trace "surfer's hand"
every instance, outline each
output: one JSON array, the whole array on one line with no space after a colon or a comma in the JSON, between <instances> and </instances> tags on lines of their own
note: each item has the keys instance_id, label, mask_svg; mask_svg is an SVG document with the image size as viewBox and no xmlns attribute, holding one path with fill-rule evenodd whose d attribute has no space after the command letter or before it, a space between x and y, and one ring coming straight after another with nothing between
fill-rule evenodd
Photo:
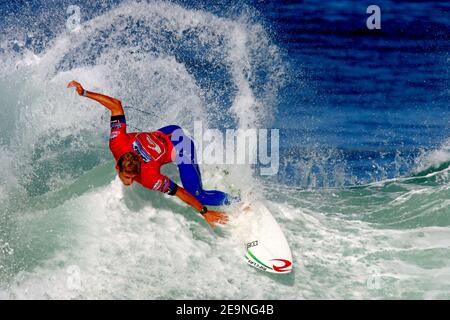
<instances>
[{"instance_id":1,"label":"surfer's hand","mask_svg":"<svg viewBox=\"0 0 450 320\"><path fill-rule=\"evenodd\" d=\"M78 83L78 82L74 80L70 82L67 87L69 88L73 87L76 88L77 93L81 96L82 95L83 95L84 90L80 83Z\"/></svg>"},{"instance_id":2,"label":"surfer's hand","mask_svg":"<svg viewBox=\"0 0 450 320\"><path fill-rule=\"evenodd\" d=\"M210 225L214 228L216 223L223 224L223 225L227 223L228 221L229 220L227 215L226 214L222 212L208 211L203 216Z\"/></svg>"}]
</instances>

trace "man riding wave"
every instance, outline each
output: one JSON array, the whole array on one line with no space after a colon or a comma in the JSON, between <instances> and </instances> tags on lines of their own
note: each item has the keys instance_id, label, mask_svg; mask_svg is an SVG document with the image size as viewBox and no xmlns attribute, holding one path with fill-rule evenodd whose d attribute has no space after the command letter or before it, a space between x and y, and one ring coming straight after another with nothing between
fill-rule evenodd
<instances>
[{"instance_id":1,"label":"man riding wave","mask_svg":"<svg viewBox=\"0 0 450 320\"><path fill-rule=\"evenodd\" d=\"M208 210L206 205L217 206L230 204L231 197L223 192L215 190L203 190L199 166L196 162L195 148L193 142L178 125L170 125L151 132L139 132L127 133L125 114L120 100L98 93L87 91L77 81L71 81L67 87L74 87L79 95L97 101L111 111L111 131L109 141L109 147L116 161L116 170L120 179L125 186L130 186L135 181L147 188L165 193L169 195L176 196L202 214L206 221L213 227L216 223L224 224L228 221L228 217L225 213ZM161 166L174 161L178 167L183 188L159 172Z\"/></svg>"}]
</instances>

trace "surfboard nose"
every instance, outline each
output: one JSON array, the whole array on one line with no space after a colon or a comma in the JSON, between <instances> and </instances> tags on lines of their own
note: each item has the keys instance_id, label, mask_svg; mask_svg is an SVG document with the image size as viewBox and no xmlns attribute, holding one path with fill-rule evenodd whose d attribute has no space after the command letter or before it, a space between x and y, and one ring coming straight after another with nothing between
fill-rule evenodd
<instances>
[{"instance_id":1,"label":"surfboard nose","mask_svg":"<svg viewBox=\"0 0 450 320\"><path fill-rule=\"evenodd\" d=\"M241 214L236 221L236 231L240 236L244 243L245 249L245 258L247 263L251 266L263 271L277 274L290 273L293 268L293 262L291 250L284 234L279 225L266 206L259 201L254 201L250 202L245 202L241 207Z\"/></svg>"}]
</instances>

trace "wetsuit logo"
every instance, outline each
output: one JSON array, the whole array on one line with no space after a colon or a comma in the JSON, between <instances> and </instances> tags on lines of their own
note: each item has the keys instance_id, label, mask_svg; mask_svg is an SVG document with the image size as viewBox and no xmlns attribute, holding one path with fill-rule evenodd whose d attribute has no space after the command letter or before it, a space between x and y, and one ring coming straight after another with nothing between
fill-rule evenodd
<instances>
[{"instance_id":1,"label":"wetsuit logo","mask_svg":"<svg viewBox=\"0 0 450 320\"><path fill-rule=\"evenodd\" d=\"M148 147L153 150L157 152L159 154L161 154L161 150L162 151L160 147L153 141L149 135L146 135L146 138L148 142Z\"/></svg>"},{"instance_id":2,"label":"wetsuit logo","mask_svg":"<svg viewBox=\"0 0 450 320\"><path fill-rule=\"evenodd\" d=\"M153 186L154 191L155 190L158 190L161 186L162 185L162 181L160 178Z\"/></svg>"},{"instance_id":3,"label":"wetsuit logo","mask_svg":"<svg viewBox=\"0 0 450 320\"><path fill-rule=\"evenodd\" d=\"M144 162L148 162L152 159L158 161L166 152L166 147L163 142L159 140L157 136L155 136L151 133L144 133L136 135L135 140L133 143L133 149L141 155L144 160Z\"/></svg>"},{"instance_id":4,"label":"wetsuit logo","mask_svg":"<svg viewBox=\"0 0 450 320\"><path fill-rule=\"evenodd\" d=\"M143 138L139 137L139 139L147 152L149 154L156 160L158 160L166 153L166 149L164 144L156 137L152 134L145 134L145 141Z\"/></svg>"},{"instance_id":5,"label":"wetsuit logo","mask_svg":"<svg viewBox=\"0 0 450 320\"><path fill-rule=\"evenodd\" d=\"M116 131L112 131L114 132L111 132L110 136L110 140L112 140L116 138L120 133L121 132Z\"/></svg>"},{"instance_id":6,"label":"wetsuit logo","mask_svg":"<svg viewBox=\"0 0 450 320\"><path fill-rule=\"evenodd\" d=\"M166 190L167 187L169 183L169 180L166 180L164 183L162 190Z\"/></svg>"},{"instance_id":7,"label":"wetsuit logo","mask_svg":"<svg viewBox=\"0 0 450 320\"><path fill-rule=\"evenodd\" d=\"M135 140L132 144L132 146L135 152L137 152L141 157L145 163L147 163L151 161L152 159L143 148L139 141L137 140Z\"/></svg>"},{"instance_id":8,"label":"wetsuit logo","mask_svg":"<svg viewBox=\"0 0 450 320\"><path fill-rule=\"evenodd\" d=\"M113 129L117 129L122 128L122 125L120 121L118 120L114 120L112 121L111 122L111 128Z\"/></svg>"}]
</instances>

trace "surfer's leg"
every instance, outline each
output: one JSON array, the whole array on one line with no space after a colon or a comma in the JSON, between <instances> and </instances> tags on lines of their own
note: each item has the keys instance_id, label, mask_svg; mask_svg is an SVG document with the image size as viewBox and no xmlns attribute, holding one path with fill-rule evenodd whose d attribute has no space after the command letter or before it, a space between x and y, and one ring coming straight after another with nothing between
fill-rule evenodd
<instances>
[{"instance_id":1,"label":"surfer's leg","mask_svg":"<svg viewBox=\"0 0 450 320\"><path fill-rule=\"evenodd\" d=\"M230 205L231 203L229 195L221 191L215 190L203 190L201 194L200 195L196 197L203 205L218 206L226 205Z\"/></svg>"},{"instance_id":2,"label":"surfer's leg","mask_svg":"<svg viewBox=\"0 0 450 320\"><path fill-rule=\"evenodd\" d=\"M197 163L196 157L195 146L192 140L184 132L179 126L171 125L158 130L170 137L176 151L176 156L175 163L177 164L183 186L186 190L197 198L202 204L216 206L225 205L230 203L228 195L226 193L216 190L203 190L200 169Z\"/></svg>"},{"instance_id":3,"label":"surfer's leg","mask_svg":"<svg viewBox=\"0 0 450 320\"><path fill-rule=\"evenodd\" d=\"M192 141L184 132L181 127L174 125L170 125L157 130L168 136L172 142L176 152L175 162L179 168L180 176L183 186L187 191L194 195L198 195L203 191L200 170L196 160L195 151L195 147Z\"/></svg>"}]
</instances>

